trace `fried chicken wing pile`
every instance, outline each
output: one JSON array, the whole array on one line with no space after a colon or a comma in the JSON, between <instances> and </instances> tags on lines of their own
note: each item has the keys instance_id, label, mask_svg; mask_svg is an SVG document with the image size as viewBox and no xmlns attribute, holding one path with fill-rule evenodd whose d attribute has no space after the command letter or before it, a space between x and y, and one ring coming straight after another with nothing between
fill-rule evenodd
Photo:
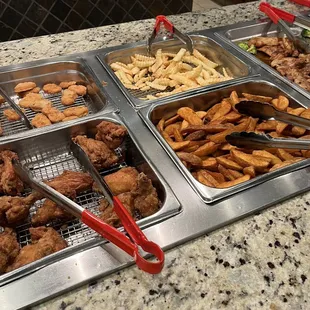
<instances>
[{"instance_id":1,"label":"fried chicken wing pile","mask_svg":"<svg viewBox=\"0 0 310 310\"><path fill-rule=\"evenodd\" d=\"M310 90L310 55L302 54L296 49L294 47L291 41L286 38L268 37L257 37L249 40L248 44L253 45L257 47L258 51L262 52L269 56L271 61L271 66L276 69L279 73L308 91Z\"/></svg>"},{"instance_id":2,"label":"fried chicken wing pile","mask_svg":"<svg viewBox=\"0 0 310 310\"><path fill-rule=\"evenodd\" d=\"M143 173L139 173L135 168L127 167L128 168L123 168L117 172L107 176L104 178L114 195L118 197L130 214L135 220L152 215L158 211L160 202L156 190L153 186L151 180ZM121 225L120 221L113 208L104 198L100 202L100 212L101 210L100 218L108 224L117 227Z\"/></svg>"},{"instance_id":3,"label":"fried chicken wing pile","mask_svg":"<svg viewBox=\"0 0 310 310\"><path fill-rule=\"evenodd\" d=\"M33 243L22 248L12 264L6 269L6 273L7 272L11 271L49 255L59 251L67 247L67 243L53 228L47 227L38 227L29 229Z\"/></svg>"},{"instance_id":4,"label":"fried chicken wing pile","mask_svg":"<svg viewBox=\"0 0 310 310\"><path fill-rule=\"evenodd\" d=\"M19 245L16 238L16 234L13 230L9 228L5 228L5 230L1 233L0 234L0 274L5 272L8 266L11 265L17 256L19 252Z\"/></svg>"},{"instance_id":5,"label":"fried chicken wing pile","mask_svg":"<svg viewBox=\"0 0 310 310\"><path fill-rule=\"evenodd\" d=\"M74 141L79 144L84 151L88 156L93 164L98 170L112 166L118 162L118 157L113 150L109 149L107 145L104 142L96 140L91 138L87 138L86 136L80 136L80 135L72 139Z\"/></svg>"}]
</instances>

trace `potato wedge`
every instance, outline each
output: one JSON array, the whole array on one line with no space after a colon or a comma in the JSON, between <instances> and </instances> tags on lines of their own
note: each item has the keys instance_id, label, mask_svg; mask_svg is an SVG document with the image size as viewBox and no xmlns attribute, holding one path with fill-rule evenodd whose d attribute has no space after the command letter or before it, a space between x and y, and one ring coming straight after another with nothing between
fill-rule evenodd
<instances>
[{"instance_id":1,"label":"potato wedge","mask_svg":"<svg viewBox=\"0 0 310 310\"><path fill-rule=\"evenodd\" d=\"M178 152L176 153L180 160L181 160L189 163L194 166L201 166L202 164L202 162L201 158L193 154L184 152Z\"/></svg>"},{"instance_id":2,"label":"potato wedge","mask_svg":"<svg viewBox=\"0 0 310 310\"><path fill-rule=\"evenodd\" d=\"M230 97L231 105L234 107L238 102L239 104L239 99L238 95L236 91L232 91L231 95L230 93Z\"/></svg>"},{"instance_id":3,"label":"potato wedge","mask_svg":"<svg viewBox=\"0 0 310 310\"><path fill-rule=\"evenodd\" d=\"M256 95L251 94L247 93L242 93L242 94L245 98L249 100L256 101L264 103L270 103L273 98L272 97Z\"/></svg>"},{"instance_id":4,"label":"potato wedge","mask_svg":"<svg viewBox=\"0 0 310 310\"><path fill-rule=\"evenodd\" d=\"M284 111L286 110L289 105L289 101L287 97L280 95L278 98L277 106L276 106L279 110Z\"/></svg>"},{"instance_id":5,"label":"potato wedge","mask_svg":"<svg viewBox=\"0 0 310 310\"><path fill-rule=\"evenodd\" d=\"M174 137L176 142L180 142L184 141L183 137L179 130L180 129L174 128L173 131L173 135Z\"/></svg>"},{"instance_id":6,"label":"potato wedge","mask_svg":"<svg viewBox=\"0 0 310 310\"><path fill-rule=\"evenodd\" d=\"M248 128L246 130L247 132L251 132L255 131L256 126L259 119L257 118L255 118L249 117L250 121Z\"/></svg>"},{"instance_id":7,"label":"potato wedge","mask_svg":"<svg viewBox=\"0 0 310 310\"><path fill-rule=\"evenodd\" d=\"M212 175L205 170L200 170L196 173L198 174L198 178L200 177L202 179L206 180L207 183L212 185L208 185L209 186L216 187L219 183ZM206 185L207 185L207 184L203 182L202 183ZM201 182L199 178L198 180Z\"/></svg>"},{"instance_id":8,"label":"potato wedge","mask_svg":"<svg viewBox=\"0 0 310 310\"><path fill-rule=\"evenodd\" d=\"M263 131L275 131L277 127L278 123L276 120L267 120L269 121L264 121L256 126L256 130Z\"/></svg>"},{"instance_id":9,"label":"potato wedge","mask_svg":"<svg viewBox=\"0 0 310 310\"><path fill-rule=\"evenodd\" d=\"M177 114L183 118L185 120L191 125L203 125L203 122L199 116L190 108L186 107L181 107L183 108L178 109Z\"/></svg>"},{"instance_id":10,"label":"potato wedge","mask_svg":"<svg viewBox=\"0 0 310 310\"><path fill-rule=\"evenodd\" d=\"M246 175L250 175L251 178L254 178L256 175L255 168L252 166L247 167L243 168L243 174Z\"/></svg>"},{"instance_id":11,"label":"potato wedge","mask_svg":"<svg viewBox=\"0 0 310 310\"><path fill-rule=\"evenodd\" d=\"M226 188L231 187L244 182L248 181L250 179L250 175L245 175L241 177L232 181L229 181L221 183L216 186L218 188Z\"/></svg>"},{"instance_id":12,"label":"potato wedge","mask_svg":"<svg viewBox=\"0 0 310 310\"><path fill-rule=\"evenodd\" d=\"M213 105L211 108L206 111L206 113L205 118L209 120L211 120L215 114L216 112L219 108L220 107L220 103L216 103L218 104Z\"/></svg>"},{"instance_id":13,"label":"potato wedge","mask_svg":"<svg viewBox=\"0 0 310 310\"><path fill-rule=\"evenodd\" d=\"M210 141L201 146L194 152L193 153L194 155L202 157L211 154L217 150L219 146L219 144L215 144L214 142Z\"/></svg>"},{"instance_id":14,"label":"potato wedge","mask_svg":"<svg viewBox=\"0 0 310 310\"><path fill-rule=\"evenodd\" d=\"M273 165L278 164L282 162L282 160L278 157L265 150L254 150L252 153L253 155L267 158L271 159L271 164Z\"/></svg>"},{"instance_id":15,"label":"potato wedge","mask_svg":"<svg viewBox=\"0 0 310 310\"><path fill-rule=\"evenodd\" d=\"M305 134L306 130L306 129L301 127L295 126L293 126L292 129L292 134L295 136L301 136Z\"/></svg>"},{"instance_id":16,"label":"potato wedge","mask_svg":"<svg viewBox=\"0 0 310 310\"><path fill-rule=\"evenodd\" d=\"M231 150L230 153L232 157L237 163L243 167L252 166L254 166L255 170L258 171L262 171L266 169L269 165L270 161L271 160L259 159L253 155L242 152L238 150Z\"/></svg>"},{"instance_id":17,"label":"potato wedge","mask_svg":"<svg viewBox=\"0 0 310 310\"><path fill-rule=\"evenodd\" d=\"M167 141L170 146L171 146L174 151L178 151L188 146L190 142L190 141L177 142L171 141Z\"/></svg>"},{"instance_id":18,"label":"potato wedge","mask_svg":"<svg viewBox=\"0 0 310 310\"><path fill-rule=\"evenodd\" d=\"M274 165L273 167L269 169L269 172L272 172L273 171L284 167L297 162L302 160L305 158L293 158L295 159L285 161L279 164Z\"/></svg>"},{"instance_id":19,"label":"potato wedge","mask_svg":"<svg viewBox=\"0 0 310 310\"><path fill-rule=\"evenodd\" d=\"M191 133L187 136L186 136L184 140L187 141L193 141L201 139L205 137L206 135L205 131L203 130L198 130L196 131Z\"/></svg>"},{"instance_id":20,"label":"potato wedge","mask_svg":"<svg viewBox=\"0 0 310 310\"><path fill-rule=\"evenodd\" d=\"M164 131L165 118L162 118L158 123L156 127L157 127L157 128L160 133Z\"/></svg>"},{"instance_id":21,"label":"potato wedge","mask_svg":"<svg viewBox=\"0 0 310 310\"><path fill-rule=\"evenodd\" d=\"M199 148L199 145L191 145L193 146L188 146L182 149L183 152L191 153L195 151Z\"/></svg>"},{"instance_id":22,"label":"potato wedge","mask_svg":"<svg viewBox=\"0 0 310 310\"><path fill-rule=\"evenodd\" d=\"M180 130L181 130L182 133L182 129L183 130L189 126L189 123L187 121L183 120L181 126Z\"/></svg>"},{"instance_id":23,"label":"potato wedge","mask_svg":"<svg viewBox=\"0 0 310 310\"><path fill-rule=\"evenodd\" d=\"M196 179L201 183L207 186L211 187L215 187L215 183L213 182L219 183L210 175L209 175L211 179L211 181L210 181L208 176L206 179L202 172L205 170L199 170L198 172L197 170L196 177L197 175Z\"/></svg>"},{"instance_id":24,"label":"potato wedge","mask_svg":"<svg viewBox=\"0 0 310 310\"><path fill-rule=\"evenodd\" d=\"M230 172L228 169L221 165L218 165L218 171L224 176L226 180L231 181L235 179L235 177Z\"/></svg>"},{"instance_id":25,"label":"potato wedge","mask_svg":"<svg viewBox=\"0 0 310 310\"><path fill-rule=\"evenodd\" d=\"M227 151L231 151L229 150L234 149L237 147L235 146L234 146L228 143L222 143L219 148L220 150Z\"/></svg>"},{"instance_id":26,"label":"potato wedge","mask_svg":"<svg viewBox=\"0 0 310 310\"><path fill-rule=\"evenodd\" d=\"M232 111L230 112L224 116L224 118L227 122L234 123L238 121L242 118L242 115L234 111Z\"/></svg>"},{"instance_id":27,"label":"potato wedge","mask_svg":"<svg viewBox=\"0 0 310 310\"><path fill-rule=\"evenodd\" d=\"M214 171L216 170L218 165L216 159L212 157L205 159L202 161L201 167L202 167L208 170Z\"/></svg>"},{"instance_id":28,"label":"potato wedge","mask_svg":"<svg viewBox=\"0 0 310 310\"><path fill-rule=\"evenodd\" d=\"M228 171L235 179L239 178L243 176L243 173L240 172L236 170L228 169Z\"/></svg>"},{"instance_id":29,"label":"potato wedge","mask_svg":"<svg viewBox=\"0 0 310 310\"><path fill-rule=\"evenodd\" d=\"M181 119L179 115L176 115L172 117L167 119L164 123L165 126L167 126L177 122L178 121L182 120Z\"/></svg>"},{"instance_id":30,"label":"potato wedge","mask_svg":"<svg viewBox=\"0 0 310 310\"><path fill-rule=\"evenodd\" d=\"M199 118L203 119L207 114L207 112L205 111L197 111L195 112L199 117Z\"/></svg>"},{"instance_id":31,"label":"potato wedge","mask_svg":"<svg viewBox=\"0 0 310 310\"><path fill-rule=\"evenodd\" d=\"M220 105L218 109L212 118L211 122L212 121L213 121L220 118L220 117L224 116L230 112L231 110L231 105L229 101L225 100L223 100Z\"/></svg>"},{"instance_id":32,"label":"potato wedge","mask_svg":"<svg viewBox=\"0 0 310 310\"><path fill-rule=\"evenodd\" d=\"M276 153L278 157L284 161L289 160L295 159L294 158L294 156L293 156L289 153L283 149L277 149L277 152Z\"/></svg>"},{"instance_id":33,"label":"potato wedge","mask_svg":"<svg viewBox=\"0 0 310 310\"><path fill-rule=\"evenodd\" d=\"M219 172L208 171L208 172L218 183L222 183L225 182L225 179L223 175Z\"/></svg>"},{"instance_id":34,"label":"potato wedge","mask_svg":"<svg viewBox=\"0 0 310 310\"><path fill-rule=\"evenodd\" d=\"M226 142L226 136L234 132L240 132L246 130L246 128L248 128L250 121L250 119L246 119L248 120L231 128L225 130L221 132L210 136L209 139L215 143L221 143Z\"/></svg>"},{"instance_id":35,"label":"potato wedge","mask_svg":"<svg viewBox=\"0 0 310 310\"><path fill-rule=\"evenodd\" d=\"M216 159L218 163L219 164L220 164L226 168L228 169L237 170L241 170L244 168L237 163L232 160L229 159L224 157L217 157Z\"/></svg>"},{"instance_id":36,"label":"potato wedge","mask_svg":"<svg viewBox=\"0 0 310 310\"><path fill-rule=\"evenodd\" d=\"M166 132L169 136L173 136L174 130L175 129L180 129L181 125L180 123L175 123L171 124L164 128L164 132Z\"/></svg>"},{"instance_id":37,"label":"potato wedge","mask_svg":"<svg viewBox=\"0 0 310 310\"><path fill-rule=\"evenodd\" d=\"M209 124L201 125L190 125L187 127L183 129L181 125L181 133L183 134L195 132L199 130L203 130L206 133L218 133L226 130L233 127L233 125L229 126L227 125L229 124L217 124L207 123Z\"/></svg>"}]
</instances>

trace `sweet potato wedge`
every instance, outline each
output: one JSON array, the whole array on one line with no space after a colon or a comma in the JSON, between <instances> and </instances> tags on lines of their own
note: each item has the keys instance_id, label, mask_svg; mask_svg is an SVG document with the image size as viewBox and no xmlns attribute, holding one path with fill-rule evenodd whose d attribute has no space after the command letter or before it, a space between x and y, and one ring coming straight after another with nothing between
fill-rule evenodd
<instances>
[{"instance_id":1,"label":"sweet potato wedge","mask_svg":"<svg viewBox=\"0 0 310 310\"><path fill-rule=\"evenodd\" d=\"M199 147L193 154L201 157L206 156L213 153L214 152L218 149L219 145L214 143L215 142L210 141Z\"/></svg>"}]
</instances>

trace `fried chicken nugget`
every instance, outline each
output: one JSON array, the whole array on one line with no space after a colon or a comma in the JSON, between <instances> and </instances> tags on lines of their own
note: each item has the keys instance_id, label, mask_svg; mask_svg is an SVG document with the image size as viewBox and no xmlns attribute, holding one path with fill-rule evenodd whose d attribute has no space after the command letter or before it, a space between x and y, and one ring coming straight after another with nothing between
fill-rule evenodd
<instances>
[{"instance_id":1,"label":"fried chicken nugget","mask_svg":"<svg viewBox=\"0 0 310 310\"><path fill-rule=\"evenodd\" d=\"M7 118L8 121L17 121L21 119L20 115L16 113L13 109L6 109L3 111L3 115Z\"/></svg>"},{"instance_id":2,"label":"fried chicken nugget","mask_svg":"<svg viewBox=\"0 0 310 310\"><path fill-rule=\"evenodd\" d=\"M63 112L66 117L74 116L81 117L86 116L88 113L88 108L85 106L79 106L77 107L71 107L64 110Z\"/></svg>"},{"instance_id":3,"label":"fried chicken nugget","mask_svg":"<svg viewBox=\"0 0 310 310\"><path fill-rule=\"evenodd\" d=\"M64 81L59 84L59 85L62 89L66 89L72 85L75 85L76 83L76 81Z\"/></svg>"},{"instance_id":4,"label":"fried chicken nugget","mask_svg":"<svg viewBox=\"0 0 310 310\"><path fill-rule=\"evenodd\" d=\"M58 85L53 83L48 83L43 86L43 91L49 94L55 94L61 92L62 88Z\"/></svg>"},{"instance_id":5,"label":"fried chicken nugget","mask_svg":"<svg viewBox=\"0 0 310 310\"><path fill-rule=\"evenodd\" d=\"M15 92L18 93L30 90L36 87L36 84L33 82L23 82L18 84L17 84L14 89Z\"/></svg>"},{"instance_id":6,"label":"fried chicken nugget","mask_svg":"<svg viewBox=\"0 0 310 310\"><path fill-rule=\"evenodd\" d=\"M36 87L30 90L18 93L18 96L22 98L31 93L39 93L40 91L40 87Z\"/></svg>"},{"instance_id":7,"label":"fried chicken nugget","mask_svg":"<svg viewBox=\"0 0 310 310\"><path fill-rule=\"evenodd\" d=\"M47 106L42 109L42 113L46 116L47 116L49 120L53 123L57 123L62 121L65 117L65 116L61 111L56 108L49 106Z\"/></svg>"},{"instance_id":8,"label":"fried chicken nugget","mask_svg":"<svg viewBox=\"0 0 310 310\"><path fill-rule=\"evenodd\" d=\"M43 114L41 113L39 113L32 119L31 123L34 127L38 128L48 126L52 124L50 120Z\"/></svg>"},{"instance_id":9,"label":"fried chicken nugget","mask_svg":"<svg viewBox=\"0 0 310 310\"><path fill-rule=\"evenodd\" d=\"M61 99L61 103L66 106L74 104L75 101L78 97L77 93L69 89L65 89L63 92Z\"/></svg>"},{"instance_id":10,"label":"fried chicken nugget","mask_svg":"<svg viewBox=\"0 0 310 310\"><path fill-rule=\"evenodd\" d=\"M87 88L85 86L81 85L72 85L68 87L69 90L74 91L77 95L82 96L86 95L87 91Z\"/></svg>"}]
</instances>

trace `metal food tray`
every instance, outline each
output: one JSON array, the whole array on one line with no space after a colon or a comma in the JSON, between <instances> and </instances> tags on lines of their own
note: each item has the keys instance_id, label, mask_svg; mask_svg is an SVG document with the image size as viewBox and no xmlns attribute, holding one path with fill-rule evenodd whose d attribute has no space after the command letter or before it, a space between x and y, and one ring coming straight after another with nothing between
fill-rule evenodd
<instances>
[{"instance_id":1,"label":"metal food tray","mask_svg":"<svg viewBox=\"0 0 310 310\"><path fill-rule=\"evenodd\" d=\"M96 131L96 125L103 120L109 121L120 124L119 118L113 114L108 117L103 117L64 129L60 131L40 135L0 146L0 150L11 149L17 153L21 162L32 172L34 176L40 180L50 180L60 174L65 170L82 171L82 168L70 151L69 145L72 136L79 134L87 134L90 138ZM178 202L165 182L152 165L148 161L143 153L132 138L128 136L121 147L116 150L121 160L120 163L108 169L100 172L102 176L112 173L127 165L136 167L139 172L143 172L151 179L153 184L157 191L161 204L160 210L156 213L146 218L140 219L137 223L144 228L159 222L179 212L180 206ZM15 270L9 273L0 276L0 287L16 278L22 277L39 268L46 265L60 260L69 255L73 254L79 250L104 243L105 241L95 232L77 219L65 222L55 221L48 225L56 229L60 234L68 243L68 248ZM77 203L94 213L98 215L99 200L104 196L90 190L81 194L77 198ZM16 228L17 238L21 247L31 243L31 239L29 231L29 227L31 227L31 222L29 218L28 221ZM37 202L30 208L30 215L33 215L43 202L43 200Z\"/></svg>"},{"instance_id":2,"label":"metal food tray","mask_svg":"<svg viewBox=\"0 0 310 310\"><path fill-rule=\"evenodd\" d=\"M273 97L283 95L289 98L291 107L297 107L303 106L310 107L302 100L294 99L290 94L288 90L276 85L272 82L258 78L253 78L246 81L214 91L210 91L196 96L189 96L183 99L165 104L151 106L140 110L139 113L150 129L169 154L175 163L192 186L206 203L212 203L216 201L259 184L266 181L284 174L290 171L299 169L309 165L310 161L306 159L296 163L256 177L250 180L228 188L222 189L212 188L202 184L193 177L188 169L186 168L173 150L157 130L156 125L162 117L170 118L176 114L177 110L181 107L189 107L197 111L202 111L207 110L215 104L219 102L224 98L229 97L230 93L234 90L239 94L243 92Z\"/></svg>"},{"instance_id":3,"label":"metal food tray","mask_svg":"<svg viewBox=\"0 0 310 310\"><path fill-rule=\"evenodd\" d=\"M284 35L277 26L268 20L264 19L262 20L254 21L243 23L236 24L214 29L215 35L241 53L255 63L270 73L286 83L290 85L290 86L309 98L310 97L310 93L306 90L282 75L275 69L265 63L255 56L241 49L237 44L237 43L248 40L254 37L267 36L274 36L283 37ZM296 35L300 34L302 29L292 25L291 29Z\"/></svg>"},{"instance_id":4,"label":"metal food tray","mask_svg":"<svg viewBox=\"0 0 310 310\"><path fill-rule=\"evenodd\" d=\"M208 58L212 61L219 64L218 68L221 73L221 68L225 68L230 75L234 76L234 79L223 82L202 87L165 97L158 97L158 99L150 100L143 100L138 98L148 95L153 95L161 91L155 90L144 91L136 90L129 90L124 86L109 65L114 62L120 62L127 63L131 62L130 56L137 54L135 53L146 55L148 54L146 44L142 42L124 45L106 49L101 53L97 55L97 57L101 63L130 102L135 107L143 107L155 102L162 102L168 99L178 98L201 90L219 88L225 85L229 85L236 82L237 79L245 77L249 75L251 71L250 66L246 65L238 56L232 54L221 46L220 44L208 36L200 35L190 35L193 42L193 47L197 49ZM170 52L174 53L179 51L179 49L186 46L183 42L174 39L164 41L154 42L152 46L152 50L162 49L166 52Z\"/></svg>"},{"instance_id":5,"label":"metal food tray","mask_svg":"<svg viewBox=\"0 0 310 310\"><path fill-rule=\"evenodd\" d=\"M41 89L45 83L59 83L63 81L69 81L73 80L87 87L88 91L87 95L78 97L73 105L69 106L64 106L61 102L61 93L55 94L50 94L44 93L42 89L40 93L44 95L44 98L48 99L53 102L53 106L62 111L69 107L74 107L86 105L89 110L89 117L105 109L110 104L107 95L103 92L99 82L86 62L81 58L76 58L72 61L46 62L31 66L31 65L10 71L0 71L0 85L17 105L20 99L14 91L14 87L20 82L34 81ZM5 109L10 108L9 104L5 103L0 106L0 122L3 130L3 134L0 138L5 140L17 138L29 134L29 130L21 120L11 122L2 114ZM68 122L62 122L48 126L30 130L42 131L61 128L72 124L72 120ZM29 109L25 109L25 114L30 122L37 113ZM73 121L76 122L82 120L80 119Z\"/></svg>"}]
</instances>

